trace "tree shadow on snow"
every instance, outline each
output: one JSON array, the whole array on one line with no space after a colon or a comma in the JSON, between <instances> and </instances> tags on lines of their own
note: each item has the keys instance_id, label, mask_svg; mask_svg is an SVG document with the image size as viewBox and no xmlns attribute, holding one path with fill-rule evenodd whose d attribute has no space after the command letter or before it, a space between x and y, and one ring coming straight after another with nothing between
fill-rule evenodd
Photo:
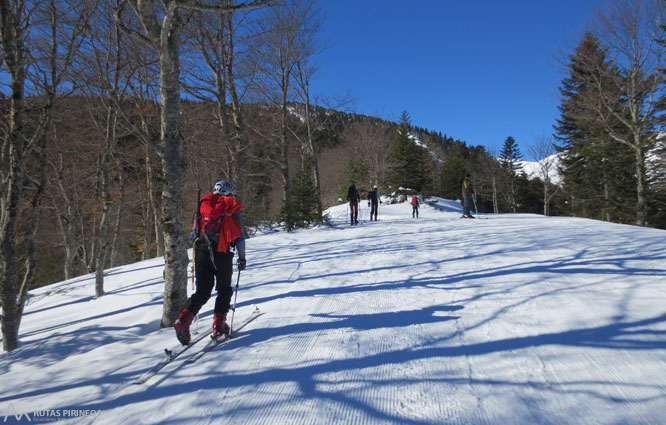
<instances>
[{"instance_id":1,"label":"tree shadow on snow","mask_svg":"<svg viewBox=\"0 0 666 425\"><path fill-rule=\"evenodd\" d=\"M445 230L411 242L409 231L396 235L371 235L376 244L359 248L345 238L288 245L265 260L252 265L250 270L297 264L314 264L311 274L305 266L298 277L246 285L262 286L279 283L324 279L341 283L323 288L302 289L241 301L237 307L263 303L286 297L306 299L316 296L346 294L385 290L423 288L451 291L470 291L455 300L455 306L440 305L415 310L343 315L324 313L310 314L316 320L275 327L261 327L260 321L233 343L236 351L277 338L288 338L307 333L337 330L370 331L380 329L394 329L397 333L410 326L450 322L459 318L452 313L484 298L505 295L494 314L479 318L475 325L449 333L421 345L395 349L389 343L384 350L368 355L305 362L301 365L245 371L219 365L193 381L172 383L167 380L144 391L130 391L104 402L72 406L76 409L110 410L199 390L255 389L264 384L297 385L299 389L292 398L270 399L265 406L257 403L246 407L231 407L236 410L247 409L276 408L278 404L317 402L323 400L346 405L364 418L410 424L422 424L426 422L378 409L359 395L363 387L401 386L429 382L444 385L480 385L508 389L526 387L537 388L547 395L585 393L611 404L635 403L656 398L666 399L666 388L662 385L648 385L638 382L595 382L572 378L553 383L521 382L491 378L479 379L457 375L418 378L365 375L364 370L383 366L393 367L431 359L463 359L550 346L663 352L666 342L666 314L633 321L621 312L628 306L619 305L619 311L610 324L469 343L460 343L459 335L497 319L511 309L539 298L601 285L608 279L641 278L634 286L652 283L666 277L666 269L653 267L666 259L662 244L651 245L655 238L637 239L628 234L626 246L605 246L600 235L596 245L581 246L578 235L563 235L555 244L559 254L545 258L538 256L543 244L538 235L532 235L519 248L505 245L503 238L512 229L496 229L492 235L470 236L471 240L447 240ZM384 254L407 259L398 264L363 268L363 263L349 270L329 271L316 262L342 257L356 258L374 254ZM20 398L52 393L79 386L114 384L127 378L128 373L120 370L106 377L64 386L56 386L13 396ZM617 398L600 389L605 386L618 385L646 388L645 397ZM409 252L415 249L439 249L449 255L445 258L433 258L414 263L408 260ZM380 281L345 285L345 278L358 273L373 273L382 277ZM412 268L407 279L389 280L392 272ZM511 263L503 262L493 265L492 259L507 254L516 259ZM349 385L336 387L335 376L344 376ZM420 278L423 267L441 271L441 275L430 273ZM475 252L468 247L484 243L484 252ZM187 420L205 419L193 410ZM518 291L534 285L535 290L525 294ZM559 284L537 286L545 281Z\"/></svg>"},{"instance_id":2,"label":"tree shadow on snow","mask_svg":"<svg viewBox=\"0 0 666 425\"><path fill-rule=\"evenodd\" d=\"M561 394L585 394L611 404L637 403L666 398L664 385L651 385L638 382L612 382L565 379L552 383L465 377L455 376L425 376L421 379L407 376L387 377L372 373L366 378L363 370L385 366L393 368L420 360L466 358L556 345L560 346L631 350L663 350L666 331L655 330L655 326L666 324L666 314L646 319L537 335L509 338L469 344L453 344L447 337L423 347L410 347L384 351L364 356L305 363L301 366L265 369L254 371L238 371L232 367L211 369L194 381L171 384L167 381L157 388L124 394L113 400L72 407L79 409L91 409L107 411L161 398L174 397L187 392L207 390L224 391L235 388L258 388L264 384L296 384L299 388L292 398L285 397L278 402L273 399L267 401L273 409L280 403L286 404L325 401L343 404L363 417L379 421L392 421L397 423L422 424L427 422L378 409L359 395L358 388L403 388L407 385L420 384L490 386L508 390L529 387L541 391L545 397ZM379 326L398 327L408 319L422 318L422 324L438 320L452 320L456 317L431 317L423 320L424 311L410 311L400 318L400 313L378 314L373 318L368 315L353 316L317 315L317 317L334 319L333 322L307 323L275 328L256 328L243 333L244 337L235 342L235 349L240 350L269 339L284 336L286 332L299 333L337 328L350 328L358 330L371 330ZM634 397L621 399L602 390L605 385L622 385L646 390L643 399ZM268 406L255 403L244 408L258 410ZM443 311L458 311L461 306L443 307ZM344 376L346 385L340 386L335 376ZM189 420L197 419L194 409L188 416ZM425 313L438 311L436 306ZM22 397L33 395L23 393ZM449 345L441 345L444 340ZM116 383L117 377L110 379Z\"/></svg>"}]
</instances>

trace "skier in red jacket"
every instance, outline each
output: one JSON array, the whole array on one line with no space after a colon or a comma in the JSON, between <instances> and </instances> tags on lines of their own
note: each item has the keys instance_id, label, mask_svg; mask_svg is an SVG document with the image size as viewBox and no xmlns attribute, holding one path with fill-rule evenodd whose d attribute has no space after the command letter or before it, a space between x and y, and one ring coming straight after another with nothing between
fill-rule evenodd
<instances>
[{"instance_id":1,"label":"skier in red jacket","mask_svg":"<svg viewBox=\"0 0 666 425\"><path fill-rule=\"evenodd\" d=\"M200 200L199 209L195 225L195 235L193 251L193 259L195 263L196 291L188 300L186 308L182 310L174 324L177 336L182 345L187 345L190 341L190 324L203 305L209 300L215 283L218 293L215 303L213 325L213 336L218 337L231 331L226 321L233 292L231 281L233 270L234 248L238 253L239 258L237 264L239 271L246 268L245 246L241 213L242 205L233 198L233 187L228 181L221 181L216 183L212 194L206 195Z\"/></svg>"},{"instance_id":2,"label":"skier in red jacket","mask_svg":"<svg viewBox=\"0 0 666 425\"><path fill-rule=\"evenodd\" d=\"M418 218L419 212L419 202L416 196L414 196L413 198L412 196L411 204L413 208L412 213L412 217L414 218Z\"/></svg>"}]
</instances>

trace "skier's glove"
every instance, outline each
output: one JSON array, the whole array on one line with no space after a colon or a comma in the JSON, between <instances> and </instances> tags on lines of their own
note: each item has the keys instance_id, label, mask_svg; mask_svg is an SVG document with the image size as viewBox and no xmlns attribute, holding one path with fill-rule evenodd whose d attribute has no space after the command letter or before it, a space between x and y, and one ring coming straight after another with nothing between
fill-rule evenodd
<instances>
[{"instance_id":1,"label":"skier's glove","mask_svg":"<svg viewBox=\"0 0 666 425\"><path fill-rule=\"evenodd\" d=\"M246 259L244 258L239 258L237 261L238 270L241 271L241 270L245 270L246 266Z\"/></svg>"}]
</instances>

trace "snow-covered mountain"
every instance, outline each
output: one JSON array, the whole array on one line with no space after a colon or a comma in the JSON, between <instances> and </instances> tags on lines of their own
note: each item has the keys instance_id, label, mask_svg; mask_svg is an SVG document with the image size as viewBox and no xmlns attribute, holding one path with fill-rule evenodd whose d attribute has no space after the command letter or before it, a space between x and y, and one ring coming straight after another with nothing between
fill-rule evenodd
<instances>
[{"instance_id":1,"label":"snow-covered mountain","mask_svg":"<svg viewBox=\"0 0 666 425\"><path fill-rule=\"evenodd\" d=\"M462 219L456 202L434 199L433 206L423 205L418 219L412 219L410 204L380 205L379 222L368 222L368 208L362 204L361 225L348 226L346 205L331 208L332 225L310 230L259 235L248 240L248 269L240 274L236 323L258 307L264 314L238 333L237 337L189 365L183 361L206 344L201 342L142 386L130 383L164 357L163 349L178 347L172 328L159 330L163 295L162 258L106 270L106 296L94 298L94 275L87 275L32 291L26 307L17 351L0 354L0 420L7 423L146 424L627 424L662 423L666 415L666 236L665 231L572 218L529 215L478 215L477 219ZM192 328L201 331L211 326L213 303L211 299Z\"/></svg>"},{"instance_id":2,"label":"snow-covered mountain","mask_svg":"<svg viewBox=\"0 0 666 425\"><path fill-rule=\"evenodd\" d=\"M547 170L551 182L556 184L560 182L561 178L558 168L560 162L559 159L559 154L553 154L539 161L519 161L522 169L530 180L535 178L544 179L545 170Z\"/></svg>"}]
</instances>

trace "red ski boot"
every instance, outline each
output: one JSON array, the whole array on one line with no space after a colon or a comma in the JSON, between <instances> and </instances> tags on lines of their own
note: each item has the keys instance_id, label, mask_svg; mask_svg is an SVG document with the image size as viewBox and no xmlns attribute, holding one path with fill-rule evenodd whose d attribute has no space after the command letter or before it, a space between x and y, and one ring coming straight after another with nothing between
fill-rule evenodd
<instances>
[{"instance_id":1,"label":"red ski boot","mask_svg":"<svg viewBox=\"0 0 666 425\"><path fill-rule=\"evenodd\" d=\"M229 335L230 329L226 322L226 314L215 313L213 323L213 338L218 338L224 335Z\"/></svg>"},{"instance_id":2,"label":"red ski boot","mask_svg":"<svg viewBox=\"0 0 666 425\"><path fill-rule=\"evenodd\" d=\"M180 314L174 323L173 326L176 332L177 337L179 341L182 345L188 345L191 339L190 330L190 325L194 317L194 315L188 309L184 309Z\"/></svg>"}]
</instances>

